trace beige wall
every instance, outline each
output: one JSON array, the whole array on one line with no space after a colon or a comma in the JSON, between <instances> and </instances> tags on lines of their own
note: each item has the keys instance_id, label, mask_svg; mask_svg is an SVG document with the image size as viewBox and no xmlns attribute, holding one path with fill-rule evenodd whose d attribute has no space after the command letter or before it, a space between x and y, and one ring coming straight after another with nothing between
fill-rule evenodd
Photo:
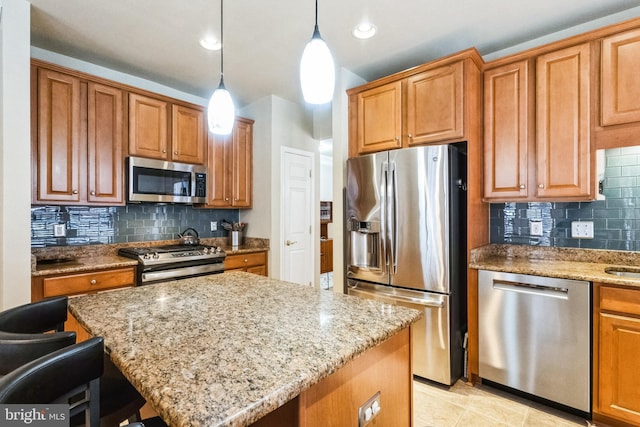
<instances>
[{"instance_id":1,"label":"beige wall","mask_svg":"<svg viewBox=\"0 0 640 427\"><path fill-rule=\"evenodd\" d=\"M30 3L24 0L10 0L2 2L2 12L0 24L0 197L0 310L26 303L30 301L30 211L31 189L30 164L30 38Z\"/></svg>"},{"instance_id":2,"label":"beige wall","mask_svg":"<svg viewBox=\"0 0 640 427\"><path fill-rule=\"evenodd\" d=\"M270 238L269 269L269 277L281 279L281 250L283 246L281 234L282 230L280 209L281 197L281 164L282 148L287 147L312 152L315 156L315 186L314 205L319 207L319 159L318 141L312 138L312 125L310 117L302 107L294 103L273 95L269 95L247 106L240 111L241 116L255 119L253 172L254 174L253 209L240 211L240 220L248 223L248 236ZM319 286L319 227L315 227L315 262L313 266L316 286ZM314 224L319 224L319 208L317 208L313 220Z\"/></svg>"}]
</instances>

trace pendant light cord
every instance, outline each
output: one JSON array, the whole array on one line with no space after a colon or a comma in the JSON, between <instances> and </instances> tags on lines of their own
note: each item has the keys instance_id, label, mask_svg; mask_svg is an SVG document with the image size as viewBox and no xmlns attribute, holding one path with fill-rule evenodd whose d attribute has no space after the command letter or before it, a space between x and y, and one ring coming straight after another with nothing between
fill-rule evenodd
<instances>
[{"instance_id":1,"label":"pendant light cord","mask_svg":"<svg viewBox=\"0 0 640 427\"><path fill-rule=\"evenodd\" d=\"M318 0L316 0L315 3L315 27L317 30L318 26Z\"/></svg>"},{"instance_id":2,"label":"pendant light cord","mask_svg":"<svg viewBox=\"0 0 640 427\"><path fill-rule=\"evenodd\" d=\"M220 71L221 77L221 82L223 81L224 69L224 39L223 18L223 0L220 1L221 6L220 11L221 9L221 15L220 19L221 25L221 73Z\"/></svg>"}]
</instances>

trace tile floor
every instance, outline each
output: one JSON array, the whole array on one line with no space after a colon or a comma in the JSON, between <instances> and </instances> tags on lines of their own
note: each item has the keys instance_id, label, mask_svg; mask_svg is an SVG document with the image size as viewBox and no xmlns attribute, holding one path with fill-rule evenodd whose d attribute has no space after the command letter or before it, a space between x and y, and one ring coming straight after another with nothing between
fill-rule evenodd
<instances>
[{"instance_id":1,"label":"tile floor","mask_svg":"<svg viewBox=\"0 0 640 427\"><path fill-rule=\"evenodd\" d=\"M484 385L471 386L460 380L450 387L441 386L426 382L414 380L414 427L552 427L590 426L587 420L504 392Z\"/></svg>"}]
</instances>

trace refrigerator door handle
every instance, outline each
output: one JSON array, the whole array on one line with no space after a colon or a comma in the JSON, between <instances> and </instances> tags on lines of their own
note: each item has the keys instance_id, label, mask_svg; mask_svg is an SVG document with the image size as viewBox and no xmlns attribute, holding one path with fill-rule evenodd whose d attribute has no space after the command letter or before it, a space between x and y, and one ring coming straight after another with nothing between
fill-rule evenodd
<instances>
[{"instance_id":1,"label":"refrigerator door handle","mask_svg":"<svg viewBox=\"0 0 640 427\"><path fill-rule=\"evenodd\" d=\"M354 291L354 295L361 294L369 296L373 299L379 298L380 299L393 300L426 307L435 308L442 308L444 305L444 301L440 299L435 298L423 297L417 298L406 296L387 293L379 291L370 291L361 289L357 287L350 288Z\"/></svg>"},{"instance_id":2,"label":"refrigerator door handle","mask_svg":"<svg viewBox=\"0 0 640 427\"><path fill-rule=\"evenodd\" d=\"M387 224L387 211L386 207L387 203L388 171L388 162L382 162L381 173L381 183L380 187L381 201L380 217L381 227L381 246L386 273L389 271L388 245L387 238L388 229Z\"/></svg>"},{"instance_id":3,"label":"refrigerator door handle","mask_svg":"<svg viewBox=\"0 0 640 427\"><path fill-rule=\"evenodd\" d=\"M398 247L397 234L398 226L397 203L397 180L395 162L390 162L389 169L390 169L389 174L391 178L387 185L387 200L386 207L388 219L388 229L387 233L389 245L390 270L393 274L397 274L397 268L398 264L397 259Z\"/></svg>"}]
</instances>

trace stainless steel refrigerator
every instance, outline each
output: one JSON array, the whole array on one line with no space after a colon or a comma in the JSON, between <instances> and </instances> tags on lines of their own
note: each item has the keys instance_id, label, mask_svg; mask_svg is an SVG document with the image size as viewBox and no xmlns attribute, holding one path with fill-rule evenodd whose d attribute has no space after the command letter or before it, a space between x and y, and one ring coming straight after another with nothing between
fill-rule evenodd
<instances>
[{"instance_id":1,"label":"stainless steel refrigerator","mask_svg":"<svg viewBox=\"0 0 640 427\"><path fill-rule=\"evenodd\" d=\"M352 158L347 163L346 212L346 247L347 290L349 294L414 308L423 312L424 317L412 327L413 370L415 375L437 382L450 385L462 375L464 359L463 340L466 328L466 164L465 145L438 145L395 150Z\"/></svg>"}]
</instances>

